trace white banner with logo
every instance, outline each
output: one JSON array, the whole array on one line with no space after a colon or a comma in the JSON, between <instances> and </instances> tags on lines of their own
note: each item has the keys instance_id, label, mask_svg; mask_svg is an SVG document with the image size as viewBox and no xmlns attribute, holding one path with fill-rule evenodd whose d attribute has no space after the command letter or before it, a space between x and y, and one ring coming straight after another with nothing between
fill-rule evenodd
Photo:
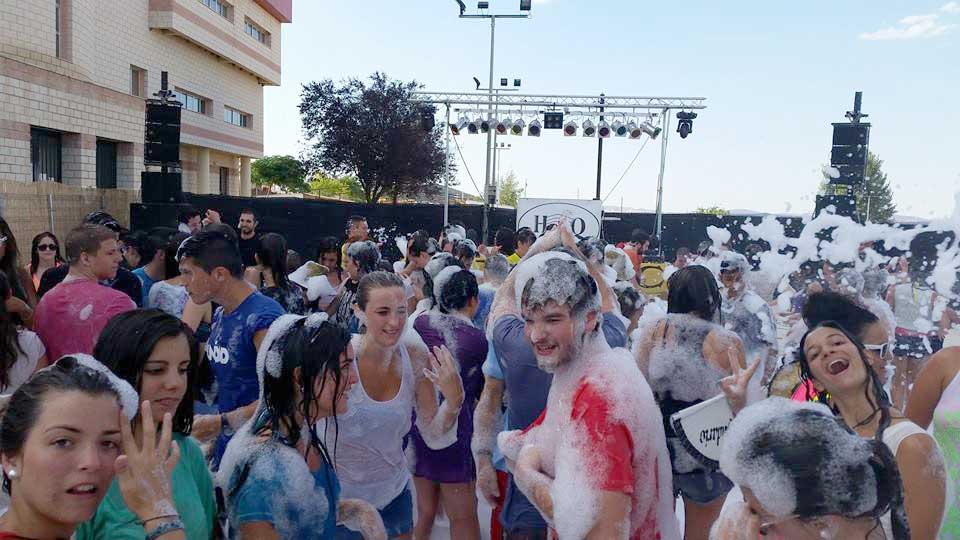
<instances>
[{"instance_id":1,"label":"white banner with logo","mask_svg":"<svg viewBox=\"0 0 960 540\"><path fill-rule=\"evenodd\" d=\"M554 199L520 198L517 205L517 229L528 226L538 236L542 235L549 226L565 218L570 225L575 235L580 239L600 236L602 220L602 201L596 200Z\"/></svg>"}]
</instances>

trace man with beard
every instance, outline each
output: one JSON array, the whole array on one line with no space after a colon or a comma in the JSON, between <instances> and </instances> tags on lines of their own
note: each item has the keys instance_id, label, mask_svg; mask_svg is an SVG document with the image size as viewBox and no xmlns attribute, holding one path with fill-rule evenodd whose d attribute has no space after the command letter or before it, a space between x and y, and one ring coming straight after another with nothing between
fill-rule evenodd
<instances>
[{"instance_id":1,"label":"man with beard","mask_svg":"<svg viewBox=\"0 0 960 540\"><path fill-rule=\"evenodd\" d=\"M256 266L255 254L259 246L260 238L256 231L258 224L256 213L251 208L246 208L241 211L238 225L239 235L239 246L242 263L245 268Z\"/></svg>"},{"instance_id":2,"label":"man with beard","mask_svg":"<svg viewBox=\"0 0 960 540\"><path fill-rule=\"evenodd\" d=\"M533 247L497 293L491 315L493 342L506 379L508 430L500 435L500 448L514 465L501 518L507 539L527 538L546 539L548 522L564 538L610 538L629 532L631 538L651 537L677 538L677 526L673 519L669 465L660 418L648 386L624 349L611 349L611 345L622 347L626 340L624 324L612 313L615 297L596 268L590 268L569 253L578 254L576 240L566 224L546 234ZM493 434L477 433L473 452L481 456ZM624 390L613 404L600 385ZM621 418L617 411L644 410L644 417ZM575 494L578 490L592 497L587 503ZM659 506L665 508L670 518L660 516ZM658 494L649 493L650 486L659 486Z\"/></svg>"}]
</instances>

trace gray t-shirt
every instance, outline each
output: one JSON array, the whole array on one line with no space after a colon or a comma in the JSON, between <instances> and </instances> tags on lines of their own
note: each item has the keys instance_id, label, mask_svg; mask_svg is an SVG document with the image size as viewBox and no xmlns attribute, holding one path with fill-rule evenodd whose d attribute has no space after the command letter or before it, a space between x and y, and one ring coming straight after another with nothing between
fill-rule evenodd
<instances>
[{"instance_id":1,"label":"gray t-shirt","mask_svg":"<svg viewBox=\"0 0 960 540\"><path fill-rule=\"evenodd\" d=\"M493 332L493 342L505 379L508 425L509 430L524 429L534 422L544 411L553 375L539 369L531 344L524 335L525 321L516 315L505 315L496 320ZM546 524L539 512L527 499L516 485L511 474L500 522L508 532L520 529L536 529L545 528ZM604 313L601 328L610 347L625 347L627 342L626 328L619 317L612 313Z\"/></svg>"}]
</instances>

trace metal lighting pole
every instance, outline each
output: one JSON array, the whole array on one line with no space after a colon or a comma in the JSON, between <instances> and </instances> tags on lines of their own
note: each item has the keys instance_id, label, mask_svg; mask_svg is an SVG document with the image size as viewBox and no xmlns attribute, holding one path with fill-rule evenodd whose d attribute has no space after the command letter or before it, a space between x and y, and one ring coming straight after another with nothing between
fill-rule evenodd
<instances>
[{"instance_id":1,"label":"metal lighting pole","mask_svg":"<svg viewBox=\"0 0 960 540\"><path fill-rule=\"evenodd\" d=\"M660 166L660 170L658 180L656 208L655 233L658 244L658 252L661 258L663 254L662 233L662 206L663 184L665 169L666 152L668 140L670 132L670 115L671 113L669 109L663 109L663 124Z\"/></svg>"},{"instance_id":2,"label":"metal lighting pole","mask_svg":"<svg viewBox=\"0 0 960 540\"><path fill-rule=\"evenodd\" d=\"M597 177L596 184L596 193L595 200L601 200L601 178L602 164L603 142L603 137L599 135L599 123L597 127L598 147ZM604 121L604 117L603 113L605 109L601 105L599 119L601 123ZM605 94L601 93L600 96L600 102L602 105L605 101Z\"/></svg>"},{"instance_id":3,"label":"metal lighting pole","mask_svg":"<svg viewBox=\"0 0 960 540\"><path fill-rule=\"evenodd\" d=\"M468 15L464 13L465 7L462 1L458 1L460 8L460 18L467 19L490 19L491 27L489 75L488 86L488 119L492 116L495 101L494 96L493 78L494 70L495 38L496 20L499 18L528 19L530 14L474 14ZM491 125L491 129L487 134L487 141L485 166L484 201L483 212L482 239L485 244L489 241L489 213L490 209L489 198L489 192L491 184L493 151L493 130Z\"/></svg>"},{"instance_id":4,"label":"metal lighting pole","mask_svg":"<svg viewBox=\"0 0 960 540\"><path fill-rule=\"evenodd\" d=\"M445 228L449 222L449 169L450 161L449 157L450 139L451 134L450 123L450 104L446 103L445 144L445 155L444 178L444 206L443 223Z\"/></svg>"}]
</instances>

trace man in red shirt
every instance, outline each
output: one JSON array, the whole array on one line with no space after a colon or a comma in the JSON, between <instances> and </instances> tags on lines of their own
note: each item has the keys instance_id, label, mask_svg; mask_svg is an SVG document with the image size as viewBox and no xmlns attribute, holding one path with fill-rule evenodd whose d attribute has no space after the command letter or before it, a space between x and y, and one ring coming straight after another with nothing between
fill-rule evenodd
<instances>
[{"instance_id":1,"label":"man in red shirt","mask_svg":"<svg viewBox=\"0 0 960 540\"><path fill-rule=\"evenodd\" d=\"M66 256L70 266L67 277L42 297L35 312L35 330L46 347L48 360L52 363L64 355L79 353L91 354L102 329L114 315L137 308L135 303L125 294L103 285L99 281L112 279L116 276L122 257L117 240L117 233L101 225L85 224L70 231L66 237L65 246Z\"/></svg>"},{"instance_id":2,"label":"man in red shirt","mask_svg":"<svg viewBox=\"0 0 960 540\"><path fill-rule=\"evenodd\" d=\"M533 347L540 369L554 373L545 412L527 430L502 432L497 441L511 465L518 485L561 538L656 540L677 540L681 536L674 513L670 464L660 413L650 388L626 349L611 349L597 328L601 310L601 294L585 263L565 253L543 251L561 243L568 247L576 242L562 241L573 234L564 226L552 240L548 235L530 251L534 254L516 268L516 289L525 324L525 335Z\"/></svg>"}]
</instances>

